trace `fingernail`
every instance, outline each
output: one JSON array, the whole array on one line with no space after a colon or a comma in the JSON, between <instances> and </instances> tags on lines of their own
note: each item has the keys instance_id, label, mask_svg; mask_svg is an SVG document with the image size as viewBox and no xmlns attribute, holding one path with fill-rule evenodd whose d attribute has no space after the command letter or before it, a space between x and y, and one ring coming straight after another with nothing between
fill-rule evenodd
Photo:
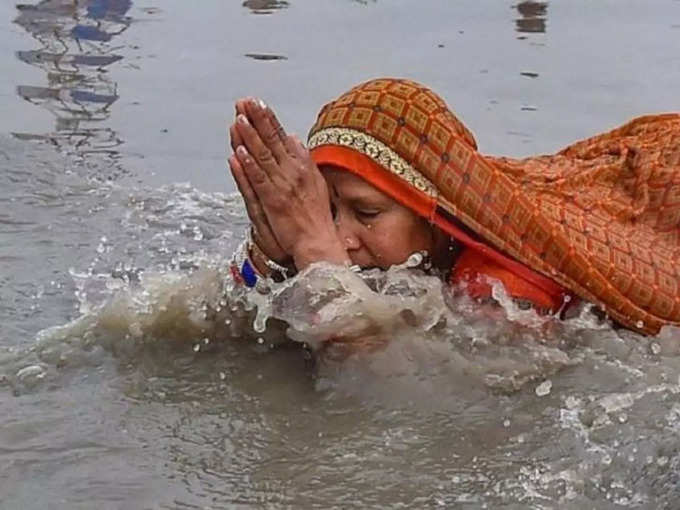
<instances>
[{"instance_id":1,"label":"fingernail","mask_svg":"<svg viewBox=\"0 0 680 510\"><path fill-rule=\"evenodd\" d=\"M237 121L243 124L247 125L249 124L248 120L246 116L242 114L239 114L237 117Z\"/></svg>"},{"instance_id":2,"label":"fingernail","mask_svg":"<svg viewBox=\"0 0 680 510\"><path fill-rule=\"evenodd\" d=\"M248 154L247 150L243 145L239 145L236 150L238 154L242 156L246 156Z\"/></svg>"},{"instance_id":3,"label":"fingernail","mask_svg":"<svg viewBox=\"0 0 680 510\"><path fill-rule=\"evenodd\" d=\"M250 99L250 103L254 108L258 108L264 110L268 107L267 106L266 103L261 99L256 98L252 98Z\"/></svg>"}]
</instances>

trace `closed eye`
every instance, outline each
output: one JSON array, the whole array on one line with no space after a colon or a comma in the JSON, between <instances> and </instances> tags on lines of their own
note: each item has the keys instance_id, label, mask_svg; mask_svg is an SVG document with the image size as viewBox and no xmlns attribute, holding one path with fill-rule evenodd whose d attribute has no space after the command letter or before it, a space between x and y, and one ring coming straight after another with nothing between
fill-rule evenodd
<instances>
[{"instance_id":1,"label":"closed eye","mask_svg":"<svg viewBox=\"0 0 680 510\"><path fill-rule=\"evenodd\" d=\"M376 217L380 214L380 210L356 210L355 212L358 217L364 219L368 220L372 219Z\"/></svg>"}]
</instances>

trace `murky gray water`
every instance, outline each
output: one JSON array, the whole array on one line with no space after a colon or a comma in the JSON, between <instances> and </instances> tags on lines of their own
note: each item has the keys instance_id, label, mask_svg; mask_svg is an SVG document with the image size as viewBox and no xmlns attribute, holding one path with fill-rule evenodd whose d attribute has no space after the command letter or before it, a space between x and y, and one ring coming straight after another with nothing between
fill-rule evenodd
<instances>
[{"instance_id":1,"label":"murky gray water","mask_svg":"<svg viewBox=\"0 0 680 510\"><path fill-rule=\"evenodd\" d=\"M225 264L248 222L225 169L225 129L235 97L259 94L277 108L290 130L305 134L319 105L361 80L381 75L405 76L427 83L446 98L476 134L483 151L516 156L552 150L646 112L677 110L680 78L680 2L672 0L539 2L275 1L132 2L125 0L54 0L33 4L0 6L0 321L0 509L174 508L628 508L680 508L680 333L667 329L658 339L647 339L600 324L587 314L565 323L542 321L507 304L502 310L481 309L448 294L437 281L406 270L365 276L377 294L351 273L320 267L275 290L269 303L259 294L246 303L224 283ZM383 351L312 367L298 344L369 331L389 344ZM288 320L294 342L285 345L280 321L269 319L267 332L258 332L255 303L261 316Z\"/></svg>"}]
</instances>

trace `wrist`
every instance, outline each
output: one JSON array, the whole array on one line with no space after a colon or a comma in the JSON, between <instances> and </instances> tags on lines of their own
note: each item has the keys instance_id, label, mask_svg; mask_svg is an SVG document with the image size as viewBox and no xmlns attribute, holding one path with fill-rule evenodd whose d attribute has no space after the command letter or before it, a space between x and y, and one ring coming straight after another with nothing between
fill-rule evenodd
<instances>
[{"instance_id":1,"label":"wrist","mask_svg":"<svg viewBox=\"0 0 680 510\"><path fill-rule=\"evenodd\" d=\"M315 262L327 262L339 265L350 265L351 261L346 251L337 238L325 239L316 239L297 243L293 250L293 258L296 267L300 270Z\"/></svg>"},{"instance_id":2,"label":"wrist","mask_svg":"<svg viewBox=\"0 0 680 510\"><path fill-rule=\"evenodd\" d=\"M286 257L287 260L280 262L269 257L251 235L248 244L248 256L258 273L262 276L271 277L276 281L283 281L288 277L293 275L295 271L291 257Z\"/></svg>"},{"instance_id":3,"label":"wrist","mask_svg":"<svg viewBox=\"0 0 680 510\"><path fill-rule=\"evenodd\" d=\"M265 260L274 262L277 265L288 267L292 265L292 257L284 252L280 249L272 251L268 249L268 245L261 237L257 229L253 226L251 226L248 234L251 247L253 252L256 252L258 257L260 257Z\"/></svg>"},{"instance_id":4,"label":"wrist","mask_svg":"<svg viewBox=\"0 0 680 510\"><path fill-rule=\"evenodd\" d=\"M265 263L263 257L259 256L258 252L251 247L249 254L249 258L258 274L262 276L270 276L271 271Z\"/></svg>"}]
</instances>

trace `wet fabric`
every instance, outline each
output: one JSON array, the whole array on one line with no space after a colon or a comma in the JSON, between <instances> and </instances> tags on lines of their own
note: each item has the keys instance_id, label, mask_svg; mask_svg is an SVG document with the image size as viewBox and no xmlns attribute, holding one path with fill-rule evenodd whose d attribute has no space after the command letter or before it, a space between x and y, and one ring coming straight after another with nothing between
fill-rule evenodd
<instances>
[{"instance_id":1,"label":"wet fabric","mask_svg":"<svg viewBox=\"0 0 680 510\"><path fill-rule=\"evenodd\" d=\"M443 100L426 87L407 80L380 79L361 84L323 107L309 135L309 146L316 162L344 166L434 223L468 247L553 298L572 293L598 305L622 325L651 335L665 324L680 324L680 251L678 230L680 221L680 113L640 117L619 128L572 145L554 155L517 159L492 157L479 154L473 135L457 118ZM345 164L349 153L360 165Z\"/></svg>"},{"instance_id":2,"label":"wet fabric","mask_svg":"<svg viewBox=\"0 0 680 510\"><path fill-rule=\"evenodd\" d=\"M492 247L477 239L474 233L467 231L453 216L437 206L431 198L421 200L422 196L414 192L413 186L405 180L397 178L369 157L347 147L331 145L326 145L312 149L312 156L318 164L334 165L355 173L415 212L427 218L465 246L462 254L458 257L451 272L451 283L463 287L471 297L484 300L492 296L492 279L501 281L508 295L513 298L532 303L536 309L551 313L557 313L565 308L565 302L573 302L568 291L551 280L510 259Z\"/></svg>"}]
</instances>

